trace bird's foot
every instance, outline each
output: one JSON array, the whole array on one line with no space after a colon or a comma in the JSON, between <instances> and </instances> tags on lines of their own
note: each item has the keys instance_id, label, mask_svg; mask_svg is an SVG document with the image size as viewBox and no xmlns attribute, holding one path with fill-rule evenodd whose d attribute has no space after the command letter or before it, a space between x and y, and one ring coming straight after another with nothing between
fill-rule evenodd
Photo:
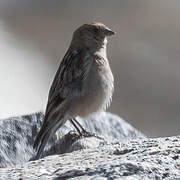
<instances>
[{"instance_id":1,"label":"bird's foot","mask_svg":"<svg viewBox=\"0 0 180 180\"><path fill-rule=\"evenodd\" d=\"M99 139L103 139L103 138L94 133L86 131L87 130L83 130L81 133L81 136L84 137L95 137Z\"/></svg>"}]
</instances>

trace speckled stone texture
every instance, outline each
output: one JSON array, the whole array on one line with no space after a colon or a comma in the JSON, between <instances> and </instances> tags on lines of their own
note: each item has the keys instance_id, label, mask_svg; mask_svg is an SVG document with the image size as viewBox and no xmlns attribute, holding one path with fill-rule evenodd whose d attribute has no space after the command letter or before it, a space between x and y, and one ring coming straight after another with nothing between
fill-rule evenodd
<instances>
[{"instance_id":1,"label":"speckled stone texture","mask_svg":"<svg viewBox=\"0 0 180 180\"><path fill-rule=\"evenodd\" d=\"M101 112L101 114L92 116L87 119L77 119L87 130L96 133L90 137L85 137L79 136L76 131L72 131L72 126L67 122L65 126L60 129L49 142L44 153L44 158L27 162L29 159L34 157L35 153L32 148L33 141L42 123L44 117L42 113L37 113L25 116L11 118L0 121L0 176L0 180L44 180L48 179L55 180L71 179L78 180L76 179L88 180L93 179L101 180L105 179L140 180L152 179L159 180L163 179L168 180L180 180L180 136L161 138L147 138L141 133L119 117L110 113Z\"/></svg>"},{"instance_id":2,"label":"speckled stone texture","mask_svg":"<svg viewBox=\"0 0 180 180\"><path fill-rule=\"evenodd\" d=\"M32 147L34 140L42 124L44 117L43 113L39 112L39 113L16 117L0 120L0 167L12 166L19 163L23 163L34 157L35 153ZM94 115L86 119L77 118L78 120L88 131L93 132L101 136L107 140L117 139L120 141L139 137L143 137L143 135L133 127L125 121L118 116L107 112L103 112L97 115ZM90 148L99 146L101 140L97 138L87 138L84 140L75 133L68 133L69 131L74 129L71 124L67 120L66 126L61 127L56 134L49 141L46 147L46 151L44 154L44 156L55 154L60 154L80 149L86 148Z\"/></svg>"},{"instance_id":3,"label":"speckled stone texture","mask_svg":"<svg viewBox=\"0 0 180 180\"><path fill-rule=\"evenodd\" d=\"M0 179L5 179L12 180L10 179L39 180L43 180L50 179L54 180L71 179L78 180L76 179L88 180L93 179L102 180L107 179L138 180L151 179L159 180L163 179L168 180L180 180L180 136L173 136L175 137L157 138L152 139L148 138L145 138L129 140L125 142L119 142L119 140L116 140L109 142L100 143L98 147L85 149L59 155L49 156L39 160L17 165L13 167L3 168L0 169Z\"/></svg>"}]
</instances>

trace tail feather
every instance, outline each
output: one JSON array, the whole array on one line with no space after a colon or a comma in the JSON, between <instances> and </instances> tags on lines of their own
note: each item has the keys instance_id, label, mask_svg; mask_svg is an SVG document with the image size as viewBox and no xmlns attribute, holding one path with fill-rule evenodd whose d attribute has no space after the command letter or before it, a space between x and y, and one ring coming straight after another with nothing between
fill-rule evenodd
<instances>
[{"instance_id":1,"label":"tail feather","mask_svg":"<svg viewBox=\"0 0 180 180\"><path fill-rule=\"evenodd\" d=\"M42 156L43 151L45 146L47 142L51 136L53 132L49 130L49 131L45 133L47 134L44 134L40 142L38 148L37 146L37 150L36 159L40 159Z\"/></svg>"},{"instance_id":2,"label":"tail feather","mask_svg":"<svg viewBox=\"0 0 180 180\"><path fill-rule=\"evenodd\" d=\"M43 136L44 132L44 131L47 127L47 125L48 124L44 123L39 132L38 135L37 135L33 145L33 147L36 151L37 150Z\"/></svg>"},{"instance_id":3,"label":"tail feather","mask_svg":"<svg viewBox=\"0 0 180 180\"><path fill-rule=\"evenodd\" d=\"M36 151L37 149L36 159L37 159L41 158L42 154L42 153L47 142L50 138L57 130L57 129L63 125L66 121L63 115L61 115L61 116L57 118L57 117L52 120L50 124L48 121L44 121L43 125L35 140L33 147Z\"/></svg>"},{"instance_id":4,"label":"tail feather","mask_svg":"<svg viewBox=\"0 0 180 180\"><path fill-rule=\"evenodd\" d=\"M49 129L53 127L58 120L60 121L62 117L63 116L58 115L58 111L54 111L54 112L50 114L48 113L46 113L43 124L34 142L33 147L36 151L37 150L40 144L43 137Z\"/></svg>"}]
</instances>

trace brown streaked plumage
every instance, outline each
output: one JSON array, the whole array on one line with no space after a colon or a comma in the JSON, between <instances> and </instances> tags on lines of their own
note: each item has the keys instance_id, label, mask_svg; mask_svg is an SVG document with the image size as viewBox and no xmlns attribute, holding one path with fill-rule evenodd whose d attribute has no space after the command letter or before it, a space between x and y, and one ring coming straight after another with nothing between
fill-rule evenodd
<instances>
[{"instance_id":1,"label":"brown streaked plumage","mask_svg":"<svg viewBox=\"0 0 180 180\"><path fill-rule=\"evenodd\" d=\"M107 108L110 103L113 91L113 77L106 54L106 46L107 42L106 37L114 34L115 33L102 23L92 22L94 23L85 24L80 27L73 33L73 37L70 46L61 63L58 69L51 87L49 93L48 101L45 114L45 118L42 126L36 138L34 143L34 147L37 151L36 159L41 157L45 146L48 140L57 130L60 127L68 120L75 126L79 133L81 133L78 127L85 131L83 127L75 120L76 116L84 117L94 112L97 112Z\"/></svg>"}]
</instances>

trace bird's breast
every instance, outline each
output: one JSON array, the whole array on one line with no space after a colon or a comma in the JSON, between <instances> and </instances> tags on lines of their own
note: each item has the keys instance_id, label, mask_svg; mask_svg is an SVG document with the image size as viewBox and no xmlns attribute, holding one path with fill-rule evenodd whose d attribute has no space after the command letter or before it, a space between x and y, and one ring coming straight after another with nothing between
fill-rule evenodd
<instances>
[{"instance_id":1,"label":"bird's breast","mask_svg":"<svg viewBox=\"0 0 180 180\"><path fill-rule=\"evenodd\" d=\"M113 91L113 81L114 83L113 77L108 61L105 59L98 59L93 62L93 63L88 76L87 79L86 83L84 86L84 95L82 99L82 100L84 103L84 109L86 109L85 115L91 113L99 111L107 108L109 105L110 104Z\"/></svg>"}]
</instances>

